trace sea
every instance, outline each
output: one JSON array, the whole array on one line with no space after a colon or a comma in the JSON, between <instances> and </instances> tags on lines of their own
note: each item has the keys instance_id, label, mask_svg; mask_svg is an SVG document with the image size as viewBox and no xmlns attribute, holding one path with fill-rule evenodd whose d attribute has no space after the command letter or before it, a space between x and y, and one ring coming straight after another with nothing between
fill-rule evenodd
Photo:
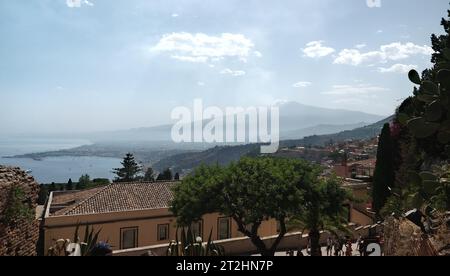
<instances>
[{"instance_id":1,"label":"sea","mask_svg":"<svg viewBox=\"0 0 450 276\"><path fill-rule=\"evenodd\" d=\"M74 157L70 156L62 157L51 157L40 160L35 160L27 158L5 158L3 157L20 155L24 154L68 149L84 145L88 145L92 143L88 140L74 139L59 139L37 138L0 138L0 165L15 166L29 172L39 184L62 183L67 183L70 178L75 182L84 174L88 174L92 179L97 178L104 178L113 179L112 169L120 166L120 159L99 157Z\"/></svg>"}]
</instances>

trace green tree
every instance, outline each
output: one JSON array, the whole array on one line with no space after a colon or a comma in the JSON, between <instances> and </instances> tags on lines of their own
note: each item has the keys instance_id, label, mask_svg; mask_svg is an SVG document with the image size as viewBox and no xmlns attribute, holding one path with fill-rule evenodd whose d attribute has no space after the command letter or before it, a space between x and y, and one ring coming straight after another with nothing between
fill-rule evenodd
<instances>
[{"instance_id":1,"label":"green tree","mask_svg":"<svg viewBox=\"0 0 450 276\"><path fill-rule=\"evenodd\" d=\"M389 124L385 124L380 135L379 140L376 166L375 168L372 186L372 193L373 209L378 216L381 210L385 205L387 200L390 195L390 191L389 189L393 187L395 181L393 149L393 142L391 137L390 126Z\"/></svg>"},{"instance_id":2,"label":"green tree","mask_svg":"<svg viewBox=\"0 0 450 276\"><path fill-rule=\"evenodd\" d=\"M96 187L101 186L109 185L110 184L110 180L105 178L97 178L92 180L92 185Z\"/></svg>"},{"instance_id":3,"label":"green tree","mask_svg":"<svg viewBox=\"0 0 450 276\"><path fill-rule=\"evenodd\" d=\"M79 179L78 184L77 182L76 189L78 190L82 190L88 188L91 184L90 176L86 174L87 175L82 175Z\"/></svg>"},{"instance_id":4,"label":"green tree","mask_svg":"<svg viewBox=\"0 0 450 276\"><path fill-rule=\"evenodd\" d=\"M305 193L318 183L320 169L304 161L296 160L272 158L243 158L238 163L233 163L227 167L211 166L212 167L201 166L192 174L183 179L182 184L175 187L175 194L171 209L176 216L180 225L188 225L192 222L198 221L205 214L218 212L230 217L236 222L239 231L248 237L260 253L264 256L273 256L279 244L287 232L286 224L288 220L305 210ZM258 230L262 223L271 218L277 220L280 226L280 233L272 244L268 245L263 242L258 234Z\"/></svg>"},{"instance_id":5,"label":"green tree","mask_svg":"<svg viewBox=\"0 0 450 276\"><path fill-rule=\"evenodd\" d=\"M169 167L168 169L164 170L161 174L160 173L157 179L159 181L172 181L173 179L172 171L171 171Z\"/></svg>"},{"instance_id":6,"label":"green tree","mask_svg":"<svg viewBox=\"0 0 450 276\"><path fill-rule=\"evenodd\" d=\"M66 186L66 190L68 191L73 190L73 184L72 179L69 179L69 180Z\"/></svg>"},{"instance_id":7,"label":"green tree","mask_svg":"<svg viewBox=\"0 0 450 276\"><path fill-rule=\"evenodd\" d=\"M431 60L433 64L432 68L423 71L421 75L415 70L409 71L409 78L415 85L412 96L405 100L400 106L396 115L396 120L401 127L400 146L397 150L403 149L399 162L397 175L401 174L402 178L398 177L396 183L400 188L395 192L399 197L390 200L395 210L400 208L407 210L411 208L421 208L425 206L430 206L444 211L449 210L450 203L449 194L449 182L444 169L450 158L450 19L442 19L441 25L443 26L445 33L441 35L432 35L431 39L434 52ZM450 18L450 10L447 14Z\"/></svg>"},{"instance_id":8,"label":"green tree","mask_svg":"<svg viewBox=\"0 0 450 276\"><path fill-rule=\"evenodd\" d=\"M3 215L3 219L6 224L10 224L24 220L28 220L29 221L33 219L33 210L28 202L26 195L22 188L17 186L13 186L9 192L7 199L7 203Z\"/></svg>"},{"instance_id":9,"label":"green tree","mask_svg":"<svg viewBox=\"0 0 450 276\"><path fill-rule=\"evenodd\" d=\"M49 191L49 192L53 192L57 190L55 182L53 182L50 184Z\"/></svg>"},{"instance_id":10,"label":"green tree","mask_svg":"<svg viewBox=\"0 0 450 276\"><path fill-rule=\"evenodd\" d=\"M345 227L348 217L348 211L344 206L345 203L352 199L351 195L341 187L342 183L337 177L330 177L332 178L319 180L317 184L311 185L305 187L304 202L302 206L302 210L289 221L289 228L294 229L301 227L302 230L309 229L309 236L311 243L311 256L322 256L320 241L321 230L328 230L334 232L339 231L346 231Z\"/></svg>"},{"instance_id":11,"label":"green tree","mask_svg":"<svg viewBox=\"0 0 450 276\"><path fill-rule=\"evenodd\" d=\"M38 199L37 201L39 205L44 205L47 199L49 191L49 189L48 185L42 184L38 187L40 187L38 195Z\"/></svg>"},{"instance_id":12,"label":"green tree","mask_svg":"<svg viewBox=\"0 0 450 276\"><path fill-rule=\"evenodd\" d=\"M179 181L180 179L180 174L177 172L174 177L174 180Z\"/></svg>"},{"instance_id":13,"label":"green tree","mask_svg":"<svg viewBox=\"0 0 450 276\"><path fill-rule=\"evenodd\" d=\"M115 182L133 182L141 180L141 174L142 170L141 166L137 163L133 154L130 153L126 154L126 155L121 163L123 168L119 168L113 169L113 173L117 175L117 176L114 181Z\"/></svg>"},{"instance_id":14,"label":"green tree","mask_svg":"<svg viewBox=\"0 0 450 276\"><path fill-rule=\"evenodd\" d=\"M144 176L143 181L148 182L155 182L155 174L153 168L149 167L146 171Z\"/></svg>"}]
</instances>

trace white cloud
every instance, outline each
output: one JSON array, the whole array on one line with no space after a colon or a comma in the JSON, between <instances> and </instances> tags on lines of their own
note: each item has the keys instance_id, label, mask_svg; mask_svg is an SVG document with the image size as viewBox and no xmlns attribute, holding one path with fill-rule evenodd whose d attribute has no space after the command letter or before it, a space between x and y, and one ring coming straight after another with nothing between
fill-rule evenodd
<instances>
[{"instance_id":1,"label":"white cloud","mask_svg":"<svg viewBox=\"0 0 450 276\"><path fill-rule=\"evenodd\" d=\"M375 86L368 84L353 84L349 85L334 85L330 91L323 92L322 94L326 95L345 96L375 96L377 93L389 91L389 89L377 86Z\"/></svg>"},{"instance_id":2,"label":"white cloud","mask_svg":"<svg viewBox=\"0 0 450 276\"><path fill-rule=\"evenodd\" d=\"M175 13L174 12L171 16L174 18L179 17L179 14Z\"/></svg>"},{"instance_id":3,"label":"white cloud","mask_svg":"<svg viewBox=\"0 0 450 276\"><path fill-rule=\"evenodd\" d=\"M254 56L260 58L263 56L261 52L257 51L254 51Z\"/></svg>"},{"instance_id":4,"label":"white cloud","mask_svg":"<svg viewBox=\"0 0 450 276\"><path fill-rule=\"evenodd\" d=\"M246 72L241 70L238 70L234 71L230 69L227 69L229 68L223 70L219 73L229 75L237 77L239 76L243 76L246 75Z\"/></svg>"},{"instance_id":5,"label":"white cloud","mask_svg":"<svg viewBox=\"0 0 450 276\"><path fill-rule=\"evenodd\" d=\"M311 82L303 81L299 82L298 82L292 85L295 88L302 88L311 86L312 84Z\"/></svg>"},{"instance_id":6,"label":"white cloud","mask_svg":"<svg viewBox=\"0 0 450 276\"><path fill-rule=\"evenodd\" d=\"M311 58L318 58L327 56L335 52L335 49L328 47L322 45L324 41L313 41L306 44L306 48L303 49L304 56Z\"/></svg>"},{"instance_id":7,"label":"white cloud","mask_svg":"<svg viewBox=\"0 0 450 276\"><path fill-rule=\"evenodd\" d=\"M416 65L410 65L400 64L396 64L389 67L388 68L380 67L379 66L378 71L382 73L396 73L405 74L409 72L409 71L413 69L417 69L419 67Z\"/></svg>"},{"instance_id":8,"label":"white cloud","mask_svg":"<svg viewBox=\"0 0 450 276\"><path fill-rule=\"evenodd\" d=\"M357 66L362 64L385 63L389 61L395 61L405 59L415 55L431 55L433 52L432 48L428 46L422 46L416 45L410 42L404 44L398 42L389 44L385 45L382 45L378 51L373 51L364 53L357 49L345 49L341 51L333 63L338 64L343 64Z\"/></svg>"},{"instance_id":9,"label":"white cloud","mask_svg":"<svg viewBox=\"0 0 450 276\"><path fill-rule=\"evenodd\" d=\"M151 51L159 53L170 53L172 58L182 61L191 62L201 62L205 63L211 61L219 61L228 58L235 58L245 63L252 54L255 46L252 41L241 34L224 33L218 36L212 36L201 33L194 34L183 32L179 33L165 34L155 46L151 48Z\"/></svg>"},{"instance_id":10,"label":"white cloud","mask_svg":"<svg viewBox=\"0 0 450 276\"><path fill-rule=\"evenodd\" d=\"M367 45L363 43L361 44L359 44L355 45L355 48L358 49L362 49L366 47Z\"/></svg>"},{"instance_id":11,"label":"white cloud","mask_svg":"<svg viewBox=\"0 0 450 276\"><path fill-rule=\"evenodd\" d=\"M367 6L370 8L381 8L382 6L381 0L366 0Z\"/></svg>"},{"instance_id":12,"label":"white cloud","mask_svg":"<svg viewBox=\"0 0 450 276\"><path fill-rule=\"evenodd\" d=\"M198 63L204 63L208 62L208 59L209 58L200 56L201 57L184 56L172 55L171 58L181 61L187 62Z\"/></svg>"},{"instance_id":13,"label":"white cloud","mask_svg":"<svg viewBox=\"0 0 450 276\"><path fill-rule=\"evenodd\" d=\"M207 85L203 82L200 81L196 83L198 84L196 85L200 86L204 86Z\"/></svg>"},{"instance_id":14,"label":"white cloud","mask_svg":"<svg viewBox=\"0 0 450 276\"><path fill-rule=\"evenodd\" d=\"M91 2L87 0L66 0L66 5L70 8L80 8L82 5L93 6L95 5Z\"/></svg>"}]
</instances>

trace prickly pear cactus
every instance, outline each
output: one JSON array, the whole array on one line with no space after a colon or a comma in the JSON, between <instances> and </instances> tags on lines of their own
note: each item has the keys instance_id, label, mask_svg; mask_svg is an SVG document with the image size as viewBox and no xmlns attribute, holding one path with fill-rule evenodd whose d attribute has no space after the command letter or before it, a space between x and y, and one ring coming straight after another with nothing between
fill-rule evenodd
<instances>
[{"instance_id":1,"label":"prickly pear cactus","mask_svg":"<svg viewBox=\"0 0 450 276\"><path fill-rule=\"evenodd\" d=\"M444 48L443 53L446 62L442 62L436 65L435 69L437 72L433 80L422 80L418 72L414 70L409 71L409 77L410 81L419 86L414 89L414 95L413 99L414 105L414 110L410 114L402 113L398 114L399 121L409 129L413 136L417 139L427 139L428 143L439 143L445 151L444 154L450 157L450 65L450 48Z\"/></svg>"}]
</instances>

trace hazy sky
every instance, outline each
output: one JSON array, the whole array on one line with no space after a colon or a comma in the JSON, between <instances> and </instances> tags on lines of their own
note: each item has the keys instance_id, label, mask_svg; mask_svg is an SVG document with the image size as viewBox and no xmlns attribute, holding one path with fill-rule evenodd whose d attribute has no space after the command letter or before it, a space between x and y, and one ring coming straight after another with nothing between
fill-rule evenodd
<instances>
[{"instance_id":1,"label":"hazy sky","mask_svg":"<svg viewBox=\"0 0 450 276\"><path fill-rule=\"evenodd\" d=\"M411 94L412 86L405 73L414 66L421 70L430 65L430 33L441 33L440 18L446 15L449 0L381 0L379 5L368 5L366 0L126 0L0 0L0 134L35 132L70 132L119 129L154 125L169 122L172 108L181 105L192 106L193 98L202 98L207 105L232 106L266 105L279 101L296 101L310 105L357 110L383 115L390 115L401 100Z\"/></svg>"}]
</instances>

